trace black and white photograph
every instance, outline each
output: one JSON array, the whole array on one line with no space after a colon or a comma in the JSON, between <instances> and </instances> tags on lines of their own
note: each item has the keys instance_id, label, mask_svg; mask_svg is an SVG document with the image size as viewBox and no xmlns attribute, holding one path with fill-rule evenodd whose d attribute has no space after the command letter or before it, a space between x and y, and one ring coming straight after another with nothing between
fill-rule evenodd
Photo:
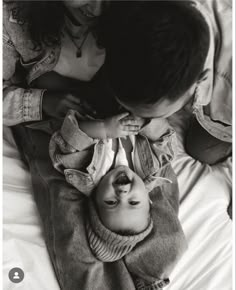
<instances>
[{"instance_id":1,"label":"black and white photograph","mask_svg":"<svg viewBox=\"0 0 236 290\"><path fill-rule=\"evenodd\" d=\"M235 206L234 177L234 98L234 7L234 0L47 0L2 0L2 146L2 290L230 290L234 290L235 249L234 210Z\"/></svg>"}]
</instances>

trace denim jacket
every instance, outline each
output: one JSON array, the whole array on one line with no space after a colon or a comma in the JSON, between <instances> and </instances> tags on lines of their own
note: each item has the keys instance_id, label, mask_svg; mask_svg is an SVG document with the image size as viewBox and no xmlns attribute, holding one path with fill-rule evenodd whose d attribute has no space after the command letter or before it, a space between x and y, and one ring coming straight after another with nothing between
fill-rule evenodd
<instances>
[{"instance_id":1,"label":"denim jacket","mask_svg":"<svg viewBox=\"0 0 236 290\"><path fill-rule=\"evenodd\" d=\"M196 7L204 16L208 24L210 31L210 46L204 69L207 72L204 78L198 83L196 88L192 110L198 121L210 134L219 139L226 142L232 142L232 0L194 0Z\"/></svg>"},{"instance_id":2,"label":"denim jacket","mask_svg":"<svg viewBox=\"0 0 236 290\"><path fill-rule=\"evenodd\" d=\"M160 138L156 141L149 141L145 133L145 126L143 132L135 137L134 156L133 160L136 173L140 174L150 192L150 196L153 202L152 207L152 211L153 229L150 235L140 243L128 254L122 259L131 275L135 285L135 289L161 289L169 282L168 278L171 271L179 260L186 248L186 242L184 234L178 218L178 209L179 205L178 196L178 187L177 180L170 163L173 157L173 152L171 148L171 138L175 138L175 134L171 128L162 138ZM90 196L92 191L96 184L99 171L103 165L102 162L102 157L105 153L105 140L92 139L79 129L80 116L77 112L70 110L67 115L60 130L53 134L50 142L49 151L54 167L64 175L68 183L78 190L78 192L81 196L81 212L77 209L77 215L81 216L81 221L85 219L84 214L84 204L83 199ZM51 133L51 128L50 123L46 121L27 126L34 129L46 131ZM84 234L81 235L80 245L85 247ZM101 263L94 257L89 257L97 263ZM81 222L81 232L86 231ZM155 123L150 122L147 126L155 126Z\"/></svg>"}]
</instances>

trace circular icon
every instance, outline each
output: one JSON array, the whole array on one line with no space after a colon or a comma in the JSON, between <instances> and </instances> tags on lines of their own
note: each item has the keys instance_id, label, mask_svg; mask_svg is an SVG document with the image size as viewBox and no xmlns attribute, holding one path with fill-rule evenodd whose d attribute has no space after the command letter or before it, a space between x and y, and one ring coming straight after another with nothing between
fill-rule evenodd
<instances>
[{"instance_id":1,"label":"circular icon","mask_svg":"<svg viewBox=\"0 0 236 290\"><path fill-rule=\"evenodd\" d=\"M10 270L8 275L11 282L15 283L19 283L22 282L23 278L24 280L24 273L22 269L20 268L14 267L16 268L13 268Z\"/></svg>"}]
</instances>

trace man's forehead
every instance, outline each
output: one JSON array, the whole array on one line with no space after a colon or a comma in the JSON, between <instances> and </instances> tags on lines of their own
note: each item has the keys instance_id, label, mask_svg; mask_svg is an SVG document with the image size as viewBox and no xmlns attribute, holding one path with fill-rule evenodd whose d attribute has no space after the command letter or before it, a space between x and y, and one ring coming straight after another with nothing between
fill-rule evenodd
<instances>
[{"instance_id":1,"label":"man's forehead","mask_svg":"<svg viewBox=\"0 0 236 290\"><path fill-rule=\"evenodd\" d=\"M145 118L166 118L168 117L179 110L186 105L186 103L190 100L193 95L192 90L187 92L183 95L178 98L171 99L167 97L163 97L155 102L156 103L148 104L144 104L146 103L141 104L133 103L134 104L124 102L118 98L117 99L117 100L122 106L135 115Z\"/></svg>"}]
</instances>

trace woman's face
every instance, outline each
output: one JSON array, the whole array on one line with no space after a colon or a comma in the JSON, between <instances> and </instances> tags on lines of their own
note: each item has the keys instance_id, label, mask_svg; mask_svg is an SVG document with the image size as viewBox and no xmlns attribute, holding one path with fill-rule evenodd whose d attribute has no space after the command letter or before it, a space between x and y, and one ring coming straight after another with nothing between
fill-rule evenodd
<instances>
[{"instance_id":1,"label":"woman's face","mask_svg":"<svg viewBox=\"0 0 236 290\"><path fill-rule=\"evenodd\" d=\"M101 13L101 6L102 8L101 1L103 0L63 0L64 3L66 7L67 7L70 9L80 9L83 14L88 16L89 17L95 17L100 15Z\"/></svg>"}]
</instances>

